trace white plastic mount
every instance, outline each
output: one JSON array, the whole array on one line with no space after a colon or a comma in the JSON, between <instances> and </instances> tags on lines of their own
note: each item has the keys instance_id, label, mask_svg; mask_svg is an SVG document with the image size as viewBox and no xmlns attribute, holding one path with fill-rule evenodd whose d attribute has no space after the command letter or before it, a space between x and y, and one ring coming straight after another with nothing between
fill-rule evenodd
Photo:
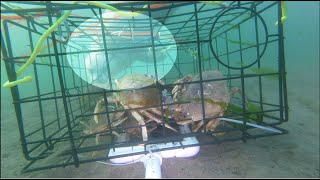
<instances>
[{"instance_id":1,"label":"white plastic mount","mask_svg":"<svg viewBox=\"0 0 320 180\"><path fill-rule=\"evenodd\" d=\"M199 143L195 137L188 137L183 139L180 144L179 142L175 142L154 144L147 145L146 147L150 154L143 154L111 159L111 157L131 153L144 152L144 146L139 146L123 147L112 149L110 149L109 154L110 161L116 164L122 164L134 162L143 162L145 167L145 178L161 178L161 170L162 158L185 157L191 157L196 155L200 151L200 147L196 146L184 148L178 148L170 150L166 150L155 152L151 152L154 150L159 150L167 148L178 147L182 145L194 145ZM187 126L180 126L180 130L181 134L183 134L191 132Z\"/></svg>"}]
</instances>

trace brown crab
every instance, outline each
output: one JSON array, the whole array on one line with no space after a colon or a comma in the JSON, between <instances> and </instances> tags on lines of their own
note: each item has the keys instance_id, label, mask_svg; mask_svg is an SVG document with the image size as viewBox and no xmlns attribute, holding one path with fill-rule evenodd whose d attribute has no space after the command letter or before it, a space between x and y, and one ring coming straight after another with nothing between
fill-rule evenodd
<instances>
[{"instance_id":1,"label":"brown crab","mask_svg":"<svg viewBox=\"0 0 320 180\"><path fill-rule=\"evenodd\" d=\"M173 117L177 120L182 120L176 122L181 125L192 123L193 126L192 131L197 132L204 123L203 118L201 98L201 94L200 83L192 83L190 84L176 85L172 91L173 97L174 102L184 102L189 101L191 102L173 106L173 109L185 115L192 120L186 120L182 121L183 118L180 114L174 113ZM206 130L213 130L220 124L220 120L219 120L214 117L222 116L230 101L230 95L237 91L237 88L232 89L230 92L226 85L226 80L219 80L217 81L208 81L202 83L203 91L204 108L205 112L205 118L212 117L212 120L209 120L206 126ZM202 72L202 80L210 80L224 78L220 71L214 70ZM200 74L193 76L190 75L176 81L176 83L191 82L200 80Z\"/></svg>"},{"instance_id":2,"label":"brown crab","mask_svg":"<svg viewBox=\"0 0 320 180\"><path fill-rule=\"evenodd\" d=\"M95 113L94 117L94 121L92 121L92 120L87 123L80 121L81 124L85 126L85 128L83 131L84 134L88 135L92 134L96 134L96 144L99 144L99 135L104 132L105 132L110 129L108 122L107 115L105 114L96 114L102 112L104 107L104 98L101 98L96 105L94 112ZM124 115L125 112L118 112L114 113L109 113L110 122L111 124L111 128L113 128L119 125L127 119ZM121 136L115 131L111 132L118 137ZM109 106L110 109L110 107L114 109L112 106Z\"/></svg>"},{"instance_id":3,"label":"brown crab","mask_svg":"<svg viewBox=\"0 0 320 180\"><path fill-rule=\"evenodd\" d=\"M160 90L156 87L150 88L139 89L150 85L154 85L157 81L153 78L143 74L133 74L124 77L121 79L115 81L118 88L121 89L133 89L135 90L123 91L116 93L116 98L119 103L126 109L133 108L138 108L145 107L154 106L154 108L143 109L139 110L130 110L130 112L135 119L139 122L139 125L142 125L142 134L143 140L147 140L148 136L147 137L147 132L149 132L156 128L156 125L147 131L145 124L149 122L154 121L157 123L162 123L161 119L156 116L161 116L161 112L159 107L161 104ZM165 122L164 126L176 132L178 131ZM146 117L147 119L143 118Z\"/></svg>"},{"instance_id":4,"label":"brown crab","mask_svg":"<svg viewBox=\"0 0 320 180\"><path fill-rule=\"evenodd\" d=\"M80 122L84 127L82 131L83 135L91 135L95 134L95 145L98 145L102 143L100 142L111 142L111 136L108 135L101 137L101 134L105 134L110 128L109 124L108 123L108 119L106 114L95 114L94 117L87 122L84 122L80 121ZM115 113L109 113L110 122L111 124L111 128L117 127L118 126L122 123L128 119L124 115L125 112L117 112ZM99 113L103 111L104 105L104 99L102 99L97 102L94 112L95 113ZM113 132L111 133L117 137L121 137L119 133L115 131L111 131ZM93 158L98 152L99 151L95 151L90 154ZM109 108L114 109L114 107L113 106L109 106Z\"/></svg>"}]
</instances>

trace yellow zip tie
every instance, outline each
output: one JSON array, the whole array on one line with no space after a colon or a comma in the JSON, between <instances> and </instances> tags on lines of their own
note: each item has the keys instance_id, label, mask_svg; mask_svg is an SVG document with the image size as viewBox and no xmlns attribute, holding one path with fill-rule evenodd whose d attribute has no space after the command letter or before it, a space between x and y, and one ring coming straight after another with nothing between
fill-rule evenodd
<instances>
[{"instance_id":1,"label":"yellow zip tie","mask_svg":"<svg viewBox=\"0 0 320 180\"><path fill-rule=\"evenodd\" d=\"M287 10L286 6L285 1L281 1L281 8L282 14L281 21L282 25L287 19ZM278 21L274 24L277 26L278 25Z\"/></svg>"},{"instance_id":2,"label":"yellow zip tie","mask_svg":"<svg viewBox=\"0 0 320 180\"><path fill-rule=\"evenodd\" d=\"M224 7L228 7L228 5L224 4L224 1L198 1L200 2L211 5L216 5Z\"/></svg>"},{"instance_id":3,"label":"yellow zip tie","mask_svg":"<svg viewBox=\"0 0 320 180\"><path fill-rule=\"evenodd\" d=\"M42 46L42 44L45 40L60 24L70 15L72 10L69 10L65 12L63 16L58 19L56 23L55 23L46 31L44 33L40 38L36 45L34 50L30 57L23 66L18 69L17 73L17 77L20 76L25 69L33 63L36 57L40 51ZM28 78L25 78L11 82L7 81L4 85L3 87L11 87L22 83L29 82L33 79Z\"/></svg>"},{"instance_id":4,"label":"yellow zip tie","mask_svg":"<svg viewBox=\"0 0 320 180\"><path fill-rule=\"evenodd\" d=\"M8 88L14 86L18 84L29 82L33 81L32 80L32 76L27 76L22 79L11 82L7 81L3 86L3 87Z\"/></svg>"}]
</instances>

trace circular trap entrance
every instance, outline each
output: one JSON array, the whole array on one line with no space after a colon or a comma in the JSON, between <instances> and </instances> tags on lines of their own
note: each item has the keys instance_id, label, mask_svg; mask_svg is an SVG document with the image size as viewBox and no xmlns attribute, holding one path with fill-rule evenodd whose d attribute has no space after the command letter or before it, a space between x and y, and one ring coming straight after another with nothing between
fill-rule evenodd
<instances>
[{"instance_id":1,"label":"circular trap entrance","mask_svg":"<svg viewBox=\"0 0 320 180\"><path fill-rule=\"evenodd\" d=\"M165 76L171 69L175 62L177 54L177 48L175 40L169 30L159 21L143 14L138 14L134 16L123 15L122 13L106 10L102 16L98 15L89 19L84 22L74 30L70 38L66 49L68 62L71 67L76 74L85 81L95 86L106 89L116 89L115 80L133 74L144 74L155 77L159 80ZM146 82L145 86L151 85Z\"/></svg>"}]
</instances>

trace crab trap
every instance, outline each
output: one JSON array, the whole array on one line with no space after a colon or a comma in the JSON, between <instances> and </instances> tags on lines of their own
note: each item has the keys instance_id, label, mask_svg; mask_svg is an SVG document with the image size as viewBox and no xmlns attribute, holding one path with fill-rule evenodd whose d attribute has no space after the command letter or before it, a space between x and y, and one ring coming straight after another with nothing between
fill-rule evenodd
<instances>
[{"instance_id":1,"label":"crab trap","mask_svg":"<svg viewBox=\"0 0 320 180\"><path fill-rule=\"evenodd\" d=\"M174 2L170 1L136 2L62 2L40 1L9 2L1 1L1 51L8 78L3 88L10 88L19 129L22 151L26 159L31 162L23 169L25 172L72 165L76 167L83 163L94 162L127 163L139 161L148 162L147 155L152 155L154 163L161 164L161 158L174 157L188 157L196 155L202 145L222 143L228 141L246 141L250 139L288 133L278 126L288 120L288 107L284 47L283 25L285 20L285 7L283 2L243 1Z\"/></svg>"}]
</instances>

